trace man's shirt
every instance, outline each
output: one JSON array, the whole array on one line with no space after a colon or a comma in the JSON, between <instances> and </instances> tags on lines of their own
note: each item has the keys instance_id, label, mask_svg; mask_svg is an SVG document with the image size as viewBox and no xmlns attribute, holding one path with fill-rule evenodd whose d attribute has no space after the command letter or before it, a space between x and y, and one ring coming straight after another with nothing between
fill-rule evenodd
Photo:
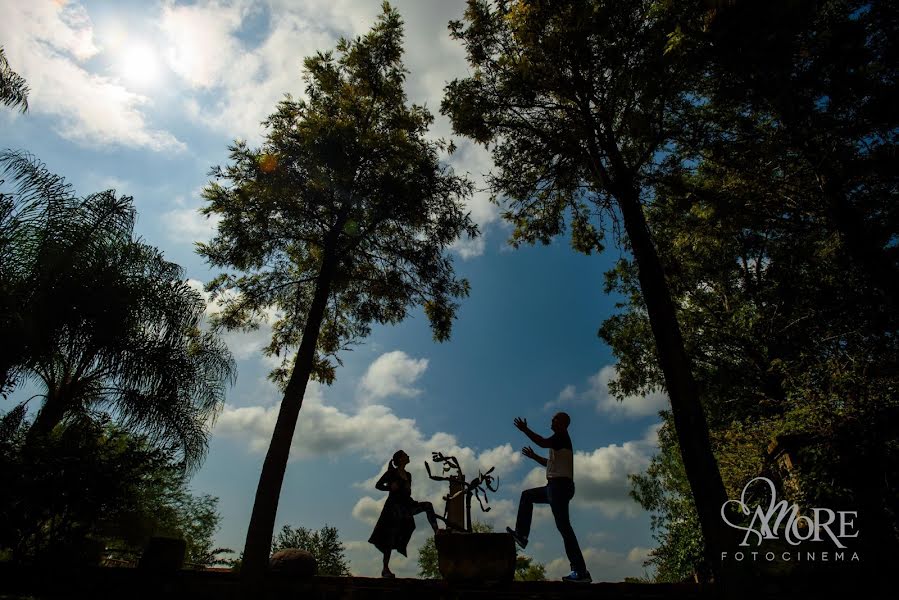
<instances>
[{"instance_id":1,"label":"man's shirt","mask_svg":"<svg viewBox=\"0 0 899 600\"><path fill-rule=\"evenodd\" d=\"M558 478L564 478L573 479L573 452L572 443L569 434L567 432L556 433L547 440L549 443L549 457L546 470L546 475L547 479Z\"/></svg>"}]
</instances>

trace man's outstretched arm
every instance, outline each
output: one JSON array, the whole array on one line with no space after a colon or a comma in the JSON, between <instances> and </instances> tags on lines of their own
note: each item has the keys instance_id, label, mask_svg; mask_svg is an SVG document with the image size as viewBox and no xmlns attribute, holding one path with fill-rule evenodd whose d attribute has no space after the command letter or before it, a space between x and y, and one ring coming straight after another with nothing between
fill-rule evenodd
<instances>
[{"instance_id":1,"label":"man's outstretched arm","mask_svg":"<svg viewBox=\"0 0 899 600\"><path fill-rule=\"evenodd\" d=\"M532 442L543 448L549 447L549 441L534 432L528 427L526 419L523 419L516 417L513 422L516 428L517 428L528 436Z\"/></svg>"},{"instance_id":2,"label":"man's outstretched arm","mask_svg":"<svg viewBox=\"0 0 899 600\"><path fill-rule=\"evenodd\" d=\"M522 449L522 454L527 457L532 459L540 464L546 468L548 462L546 458L536 454L534 450L529 446L527 446Z\"/></svg>"}]
</instances>

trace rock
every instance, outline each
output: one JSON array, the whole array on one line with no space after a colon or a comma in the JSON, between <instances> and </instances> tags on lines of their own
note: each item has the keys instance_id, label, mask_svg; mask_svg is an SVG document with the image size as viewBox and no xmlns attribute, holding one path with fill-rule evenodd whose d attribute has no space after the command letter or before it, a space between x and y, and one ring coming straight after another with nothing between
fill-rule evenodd
<instances>
[{"instance_id":1,"label":"rock","mask_svg":"<svg viewBox=\"0 0 899 600\"><path fill-rule=\"evenodd\" d=\"M186 544L185 539L165 537L151 537L138 563L138 569L157 571L176 571L182 568L186 553Z\"/></svg>"},{"instance_id":2,"label":"rock","mask_svg":"<svg viewBox=\"0 0 899 600\"><path fill-rule=\"evenodd\" d=\"M317 571L317 565L316 560L312 554L305 550L293 548L288 548L277 551L271 556L270 563L270 571L284 573L299 578L305 578L314 576Z\"/></svg>"},{"instance_id":3,"label":"rock","mask_svg":"<svg viewBox=\"0 0 899 600\"><path fill-rule=\"evenodd\" d=\"M514 577L516 553L513 537L506 533L453 533L440 533L435 539L438 556L438 567L445 580L452 581L512 581Z\"/></svg>"}]
</instances>

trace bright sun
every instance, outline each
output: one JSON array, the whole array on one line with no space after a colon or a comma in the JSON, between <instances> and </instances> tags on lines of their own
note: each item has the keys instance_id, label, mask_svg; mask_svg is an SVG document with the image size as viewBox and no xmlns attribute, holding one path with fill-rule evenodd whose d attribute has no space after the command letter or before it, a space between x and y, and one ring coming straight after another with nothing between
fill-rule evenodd
<instances>
[{"instance_id":1,"label":"bright sun","mask_svg":"<svg viewBox=\"0 0 899 600\"><path fill-rule=\"evenodd\" d=\"M146 85L154 83L159 74L159 65L156 52L148 45L144 44L134 44L124 49L121 56L120 65L124 77L129 81L137 85Z\"/></svg>"}]
</instances>

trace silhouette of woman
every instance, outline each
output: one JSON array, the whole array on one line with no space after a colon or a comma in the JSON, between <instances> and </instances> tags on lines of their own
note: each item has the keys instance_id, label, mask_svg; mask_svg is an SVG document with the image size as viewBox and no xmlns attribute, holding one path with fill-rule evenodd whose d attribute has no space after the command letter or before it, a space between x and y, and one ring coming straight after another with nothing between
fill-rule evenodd
<instances>
[{"instance_id":1,"label":"silhouette of woman","mask_svg":"<svg viewBox=\"0 0 899 600\"><path fill-rule=\"evenodd\" d=\"M416 502L411 496L411 475L404 469L409 462L409 456L402 450L398 450L389 463L387 470L376 483L376 488L389 494L380 516L368 541L377 547L383 553L383 562L382 577L391 578L396 577L389 569L388 563L393 549L399 551L403 556L407 556L406 547L415 528L414 515L424 512L435 534L438 532L437 520L431 502Z\"/></svg>"}]
</instances>

